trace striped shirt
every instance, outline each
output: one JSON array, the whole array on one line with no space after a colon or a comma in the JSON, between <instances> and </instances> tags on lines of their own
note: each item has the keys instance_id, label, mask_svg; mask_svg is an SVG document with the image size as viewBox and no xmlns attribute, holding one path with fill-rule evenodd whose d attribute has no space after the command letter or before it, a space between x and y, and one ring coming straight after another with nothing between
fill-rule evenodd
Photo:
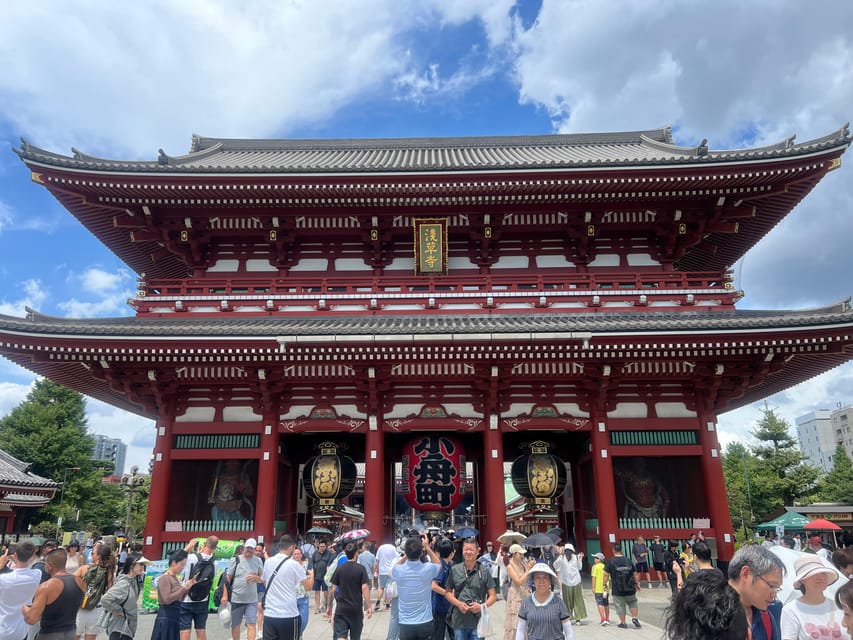
<instances>
[{"instance_id":1,"label":"striped shirt","mask_svg":"<svg viewBox=\"0 0 853 640\"><path fill-rule=\"evenodd\" d=\"M562 621L571 617L562 599L551 593L548 600L544 603L539 603L532 594L523 600L517 617L526 621L527 625L527 636L529 640L563 640Z\"/></svg>"}]
</instances>

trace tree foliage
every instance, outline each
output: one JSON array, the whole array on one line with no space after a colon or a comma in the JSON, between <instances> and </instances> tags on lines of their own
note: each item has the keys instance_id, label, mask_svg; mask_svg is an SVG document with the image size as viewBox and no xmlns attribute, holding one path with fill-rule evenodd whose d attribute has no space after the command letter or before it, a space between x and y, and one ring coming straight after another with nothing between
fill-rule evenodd
<instances>
[{"instance_id":1,"label":"tree foliage","mask_svg":"<svg viewBox=\"0 0 853 640\"><path fill-rule=\"evenodd\" d=\"M114 472L112 463L93 460L95 439L88 433L84 399L82 395L46 379L41 379L36 382L25 400L0 420L0 441L4 450L15 457L32 464L30 470L35 474L64 483L48 506L31 514L29 520L42 528L55 530L57 518L61 516L66 529L85 530L103 533L113 531L116 522L124 522L125 496L118 486L103 483L101 478Z\"/></svg>"},{"instance_id":2,"label":"tree foliage","mask_svg":"<svg viewBox=\"0 0 853 640\"><path fill-rule=\"evenodd\" d=\"M853 503L853 463L843 446L839 444L836 449L833 458L833 468L822 480L820 484L820 498L824 501Z\"/></svg>"}]
</instances>

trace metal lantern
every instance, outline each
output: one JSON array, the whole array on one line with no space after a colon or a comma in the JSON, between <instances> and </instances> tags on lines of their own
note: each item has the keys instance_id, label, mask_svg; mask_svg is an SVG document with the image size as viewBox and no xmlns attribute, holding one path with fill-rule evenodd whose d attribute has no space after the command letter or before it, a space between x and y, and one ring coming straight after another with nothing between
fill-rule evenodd
<instances>
[{"instance_id":1,"label":"metal lantern","mask_svg":"<svg viewBox=\"0 0 853 640\"><path fill-rule=\"evenodd\" d=\"M530 453L519 457L514 460L511 467L511 478L513 486L520 495L526 498L529 505L538 509L546 509L551 507L555 498L559 497L565 490L567 483L567 474L564 462L557 456L549 453L550 444L542 441L538 441L522 446L523 449L529 449Z\"/></svg>"},{"instance_id":2,"label":"metal lantern","mask_svg":"<svg viewBox=\"0 0 853 640\"><path fill-rule=\"evenodd\" d=\"M423 435L413 439L404 446L402 452L402 466L403 494L406 501L412 508L424 512L423 516L424 520L438 520L444 518L447 512L451 512L462 502L464 495L465 465L465 451L457 439L446 435Z\"/></svg>"},{"instance_id":3,"label":"metal lantern","mask_svg":"<svg viewBox=\"0 0 853 640\"><path fill-rule=\"evenodd\" d=\"M340 505L342 499L348 496L353 490L356 484L357 472L356 465L350 457L337 455L338 450L344 448L339 445L331 442L323 442L318 447L320 454L308 460L305 465L302 478L305 491L316 503L320 510L330 510Z\"/></svg>"}]
</instances>

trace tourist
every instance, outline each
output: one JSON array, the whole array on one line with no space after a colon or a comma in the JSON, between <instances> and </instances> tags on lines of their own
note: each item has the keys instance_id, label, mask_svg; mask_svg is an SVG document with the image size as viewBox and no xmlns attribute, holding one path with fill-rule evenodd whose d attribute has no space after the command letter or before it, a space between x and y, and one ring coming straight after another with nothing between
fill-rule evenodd
<instances>
[{"instance_id":1,"label":"tourist","mask_svg":"<svg viewBox=\"0 0 853 640\"><path fill-rule=\"evenodd\" d=\"M418 537L408 537L403 544L404 556L392 568L392 578L397 583L398 603L398 635L401 640L431 640L433 632L432 603L432 583L439 573L441 568L440 559L433 549L426 543L426 535ZM421 556L425 551L432 562L426 563L421 561Z\"/></svg>"},{"instance_id":2,"label":"tourist","mask_svg":"<svg viewBox=\"0 0 853 640\"><path fill-rule=\"evenodd\" d=\"M329 566L335 558L335 554L327 548L326 540L322 540L317 543L317 547L313 554L309 558L309 566L313 571L314 579L312 588L315 596L315 613L320 614L325 612L329 604L328 589L325 580L325 576Z\"/></svg>"},{"instance_id":3,"label":"tourist","mask_svg":"<svg viewBox=\"0 0 853 640\"><path fill-rule=\"evenodd\" d=\"M694 561L694 565L695 569L694 574L705 571L717 571L712 562L712 551L708 544L704 541L698 541L693 545L692 550Z\"/></svg>"},{"instance_id":4,"label":"tourist","mask_svg":"<svg viewBox=\"0 0 853 640\"><path fill-rule=\"evenodd\" d=\"M67 551L67 558L66 571L70 574L74 574L79 569L81 565L86 563L81 552L80 554L80 543L76 540L71 540L66 549Z\"/></svg>"},{"instance_id":5,"label":"tourist","mask_svg":"<svg viewBox=\"0 0 853 640\"><path fill-rule=\"evenodd\" d=\"M186 578L197 577L196 585L207 585L207 595L204 594L204 589L194 589L192 593L187 593L179 607L179 618L180 640L189 640L193 626L195 628L197 640L206 640L206 624L209 612L210 590L213 584L213 578L208 582L208 576L212 571L215 576L213 556L219 542L218 536L210 536L205 541L200 551L194 552L198 545L198 540L192 541L184 548L188 553L184 574Z\"/></svg>"},{"instance_id":6,"label":"tourist","mask_svg":"<svg viewBox=\"0 0 853 640\"><path fill-rule=\"evenodd\" d=\"M835 596L835 602L838 607L843 610L842 624L845 628L849 637L853 637L853 580L847 580L849 581L837 590Z\"/></svg>"},{"instance_id":7,"label":"tourist","mask_svg":"<svg viewBox=\"0 0 853 640\"><path fill-rule=\"evenodd\" d=\"M571 622L571 618L563 600L554 594L554 589L558 587L557 576L547 563L537 563L531 570L534 587L534 591L523 600L519 612L515 640L535 639L572 640L574 636Z\"/></svg>"},{"instance_id":8,"label":"tourist","mask_svg":"<svg viewBox=\"0 0 853 640\"><path fill-rule=\"evenodd\" d=\"M455 551L453 543L448 538L441 538L436 545L440 561L440 569L432 585L433 640L452 640L452 630L449 626L448 615L451 609L450 604L446 597L446 587Z\"/></svg>"},{"instance_id":9,"label":"tourist","mask_svg":"<svg viewBox=\"0 0 853 640\"><path fill-rule=\"evenodd\" d=\"M678 551L678 542L674 540L670 540L663 557L663 564L665 573L671 589L672 596L674 597L682 586L683 582L683 576L681 568L681 562Z\"/></svg>"},{"instance_id":10,"label":"tourist","mask_svg":"<svg viewBox=\"0 0 853 640\"><path fill-rule=\"evenodd\" d=\"M301 592L297 592L297 587L301 586L307 596L312 587L314 577L309 565L307 569L296 557L296 540L291 536L285 535L280 538L276 555L271 556L264 567L263 580L266 586L264 606L264 626L262 630L265 640L298 640L304 631L297 600Z\"/></svg>"},{"instance_id":11,"label":"tourist","mask_svg":"<svg viewBox=\"0 0 853 640\"><path fill-rule=\"evenodd\" d=\"M100 631L99 618L102 608L100 601L103 596L113 585L116 571L116 562L115 557L110 546L97 543L95 547L97 552L93 555L92 564L85 564L78 569L75 575L84 583L84 599L77 614L75 639L79 640L82 635L86 640L96 640L96 636Z\"/></svg>"},{"instance_id":12,"label":"tourist","mask_svg":"<svg viewBox=\"0 0 853 640\"><path fill-rule=\"evenodd\" d=\"M649 549L643 536L638 536L632 546L632 554L634 565L636 588L640 590L642 580L644 576L650 589L652 587L649 569Z\"/></svg>"},{"instance_id":13,"label":"tourist","mask_svg":"<svg viewBox=\"0 0 853 640\"><path fill-rule=\"evenodd\" d=\"M665 588L667 581L667 574L664 561L664 555L666 548L662 543L660 535L655 535L650 546L652 564L659 588Z\"/></svg>"},{"instance_id":14,"label":"tourist","mask_svg":"<svg viewBox=\"0 0 853 640\"><path fill-rule=\"evenodd\" d=\"M641 629L641 624L638 619L638 604L633 566L630 560L623 555L621 544L617 543L612 546L614 557L605 563L605 570L610 577L610 582L612 589L613 602L620 621L618 625L619 628L627 628L626 617L626 612L630 611L633 626Z\"/></svg>"},{"instance_id":15,"label":"tourist","mask_svg":"<svg viewBox=\"0 0 853 640\"><path fill-rule=\"evenodd\" d=\"M593 566L591 570L592 580L592 588L594 597L600 617L600 626L606 626L610 625L609 616L609 576L605 570L605 557L603 553L599 552L593 555Z\"/></svg>"},{"instance_id":16,"label":"tourist","mask_svg":"<svg viewBox=\"0 0 853 640\"><path fill-rule=\"evenodd\" d=\"M73 640L76 630L76 617L84 596L83 583L78 577L68 574L66 570L67 552L62 548L53 548L44 558L45 568L50 577L47 581L40 583L33 598L32 605L25 605L21 608L26 622L31 625L40 622L38 636L39 640Z\"/></svg>"},{"instance_id":17,"label":"tourist","mask_svg":"<svg viewBox=\"0 0 853 640\"><path fill-rule=\"evenodd\" d=\"M588 617L584 601L581 577L582 562L584 556L583 552L576 553L574 546L569 543L562 548L554 565L560 578L563 601L574 623L580 625L582 620Z\"/></svg>"},{"instance_id":18,"label":"tourist","mask_svg":"<svg viewBox=\"0 0 853 640\"><path fill-rule=\"evenodd\" d=\"M0 568L11 564L11 570L0 575L0 638L12 640L22 640L27 637L28 627L24 617L22 608L31 602L41 579L41 572L28 566L36 553L36 548L34 544L28 541L18 543L14 548L7 547L0 557Z\"/></svg>"},{"instance_id":19,"label":"tourist","mask_svg":"<svg viewBox=\"0 0 853 640\"><path fill-rule=\"evenodd\" d=\"M122 640L134 638L137 629L138 617L138 604L140 587L138 578L143 575L150 561L137 553L130 553L113 585L104 595L101 600L104 611L108 616L106 624L102 625L106 630L109 640Z\"/></svg>"},{"instance_id":20,"label":"tourist","mask_svg":"<svg viewBox=\"0 0 853 640\"><path fill-rule=\"evenodd\" d=\"M257 627L258 595L257 585L263 581L263 563L255 556L256 542L255 538L248 538L243 546L242 556L234 556L226 569L226 573L231 579L226 581L222 600L219 604L231 603L231 632L232 640L240 640L241 625L245 618L248 640L255 640Z\"/></svg>"},{"instance_id":21,"label":"tourist","mask_svg":"<svg viewBox=\"0 0 853 640\"><path fill-rule=\"evenodd\" d=\"M824 546L823 541L820 535L813 535L808 538L808 546L803 550L807 553L815 554L828 561L830 560L830 551Z\"/></svg>"},{"instance_id":22,"label":"tourist","mask_svg":"<svg viewBox=\"0 0 853 640\"><path fill-rule=\"evenodd\" d=\"M399 555L395 546L391 543L385 543L378 548L376 552L376 569L379 579L379 587L376 605L376 611L380 610L382 601L384 596L384 591L388 583L391 579L391 570L394 564L398 561ZM390 602L385 602L385 610L390 609Z\"/></svg>"},{"instance_id":23,"label":"tourist","mask_svg":"<svg viewBox=\"0 0 853 640\"><path fill-rule=\"evenodd\" d=\"M333 639L338 640L360 640L364 622L364 613L363 604L364 598L369 598L369 576L364 567L357 562L358 546L355 542L350 542L345 545L344 552L346 559L344 563L338 566L331 578L330 597L330 602L327 609L329 616L332 612L332 599L336 601L333 622ZM369 619L372 615L372 609L368 608L366 613Z\"/></svg>"},{"instance_id":24,"label":"tourist","mask_svg":"<svg viewBox=\"0 0 853 640\"><path fill-rule=\"evenodd\" d=\"M294 587L297 607L300 619L300 629L299 638L301 638L307 626L309 620L310 606L310 595L303 584L304 578L303 581L298 581ZM292 558L306 569L306 576L309 575L307 568L308 562L304 559L301 548L296 545L293 549Z\"/></svg>"},{"instance_id":25,"label":"tourist","mask_svg":"<svg viewBox=\"0 0 853 640\"><path fill-rule=\"evenodd\" d=\"M373 586L373 577L376 561L376 557L372 550L373 546L371 542L366 540L361 543L361 549L358 555L358 561L366 570L370 579L368 587L369 593ZM368 600L365 601L365 608L368 608L372 606L372 601L369 596Z\"/></svg>"},{"instance_id":26,"label":"tourist","mask_svg":"<svg viewBox=\"0 0 853 640\"><path fill-rule=\"evenodd\" d=\"M835 550L832 555L832 562L836 568L840 571L843 576L849 579L853 579L853 547L844 547Z\"/></svg>"},{"instance_id":27,"label":"tourist","mask_svg":"<svg viewBox=\"0 0 853 640\"><path fill-rule=\"evenodd\" d=\"M476 631L477 623L483 607L490 607L497 599L491 576L477 561L479 546L474 538L464 539L462 547L463 561L452 568L448 580L447 597L453 607L451 615L451 625L454 630L455 640L474 640L478 637Z\"/></svg>"},{"instance_id":28,"label":"tourist","mask_svg":"<svg viewBox=\"0 0 853 640\"><path fill-rule=\"evenodd\" d=\"M519 609L523 600L529 593L529 582L530 570L537 563L532 558L528 560L524 559L525 549L517 543L510 546L510 561L507 567L509 586L507 593L505 609L504 640L515 640Z\"/></svg>"},{"instance_id":29,"label":"tourist","mask_svg":"<svg viewBox=\"0 0 853 640\"><path fill-rule=\"evenodd\" d=\"M180 640L180 622L181 602L188 592L197 582L197 577L191 577L182 584L177 576L183 572L187 561L187 552L183 549L172 552L168 559L168 566L165 573L158 578L157 593L158 609L151 638L155 640Z\"/></svg>"},{"instance_id":30,"label":"tourist","mask_svg":"<svg viewBox=\"0 0 853 640\"><path fill-rule=\"evenodd\" d=\"M744 640L747 636L748 627L745 613L740 601L739 594L729 585L721 571L700 571L684 583L683 587L675 596L666 612L664 621L665 635L671 640Z\"/></svg>"},{"instance_id":31,"label":"tourist","mask_svg":"<svg viewBox=\"0 0 853 640\"><path fill-rule=\"evenodd\" d=\"M823 594L826 588L838 580L840 576L836 570L826 566L812 554L797 558L794 563L795 575L794 588L802 591L802 596L784 605L781 615L781 640L814 640L815 634L837 639L839 631L843 631L839 621L838 611L834 602ZM840 635L849 639L845 631Z\"/></svg>"},{"instance_id":32,"label":"tourist","mask_svg":"<svg viewBox=\"0 0 853 640\"><path fill-rule=\"evenodd\" d=\"M780 640L780 608L776 596L782 585L785 567L781 559L765 547L755 544L747 544L737 550L729 564L728 579L730 586L737 591L750 628L751 640Z\"/></svg>"}]
</instances>

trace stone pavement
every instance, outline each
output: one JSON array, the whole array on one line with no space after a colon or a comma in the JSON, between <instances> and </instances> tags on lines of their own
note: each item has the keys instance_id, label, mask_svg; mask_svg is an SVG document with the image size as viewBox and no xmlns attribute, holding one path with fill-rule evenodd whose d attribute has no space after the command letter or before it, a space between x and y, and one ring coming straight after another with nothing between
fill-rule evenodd
<instances>
[{"instance_id":1,"label":"stone pavement","mask_svg":"<svg viewBox=\"0 0 853 640\"><path fill-rule=\"evenodd\" d=\"M612 606L610 615L611 627L600 627L597 612L587 579L584 586L586 607L589 614L586 624L574 627L575 640L660 640L663 636L662 625L663 613L669 601L670 589L643 589L638 593L639 605L639 618L644 627L640 629L633 628L628 618L629 629L620 629L616 626L618 619ZM374 612L371 620L365 620L362 640L385 640L387 633L389 613L384 611ZM323 616L314 615L312 606L307 628L304 633L304 640L332 640L331 625ZM215 614L211 612L207 627L207 640L231 640L230 632L221 626ZM503 640L504 601L498 601L490 610L494 618L495 636L490 640ZM147 640L151 637L155 614L140 614L136 640ZM241 640L246 640L247 634L245 626L241 634ZM195 640L194 633L190 640Z\"/></svg>"}]
</instances>

